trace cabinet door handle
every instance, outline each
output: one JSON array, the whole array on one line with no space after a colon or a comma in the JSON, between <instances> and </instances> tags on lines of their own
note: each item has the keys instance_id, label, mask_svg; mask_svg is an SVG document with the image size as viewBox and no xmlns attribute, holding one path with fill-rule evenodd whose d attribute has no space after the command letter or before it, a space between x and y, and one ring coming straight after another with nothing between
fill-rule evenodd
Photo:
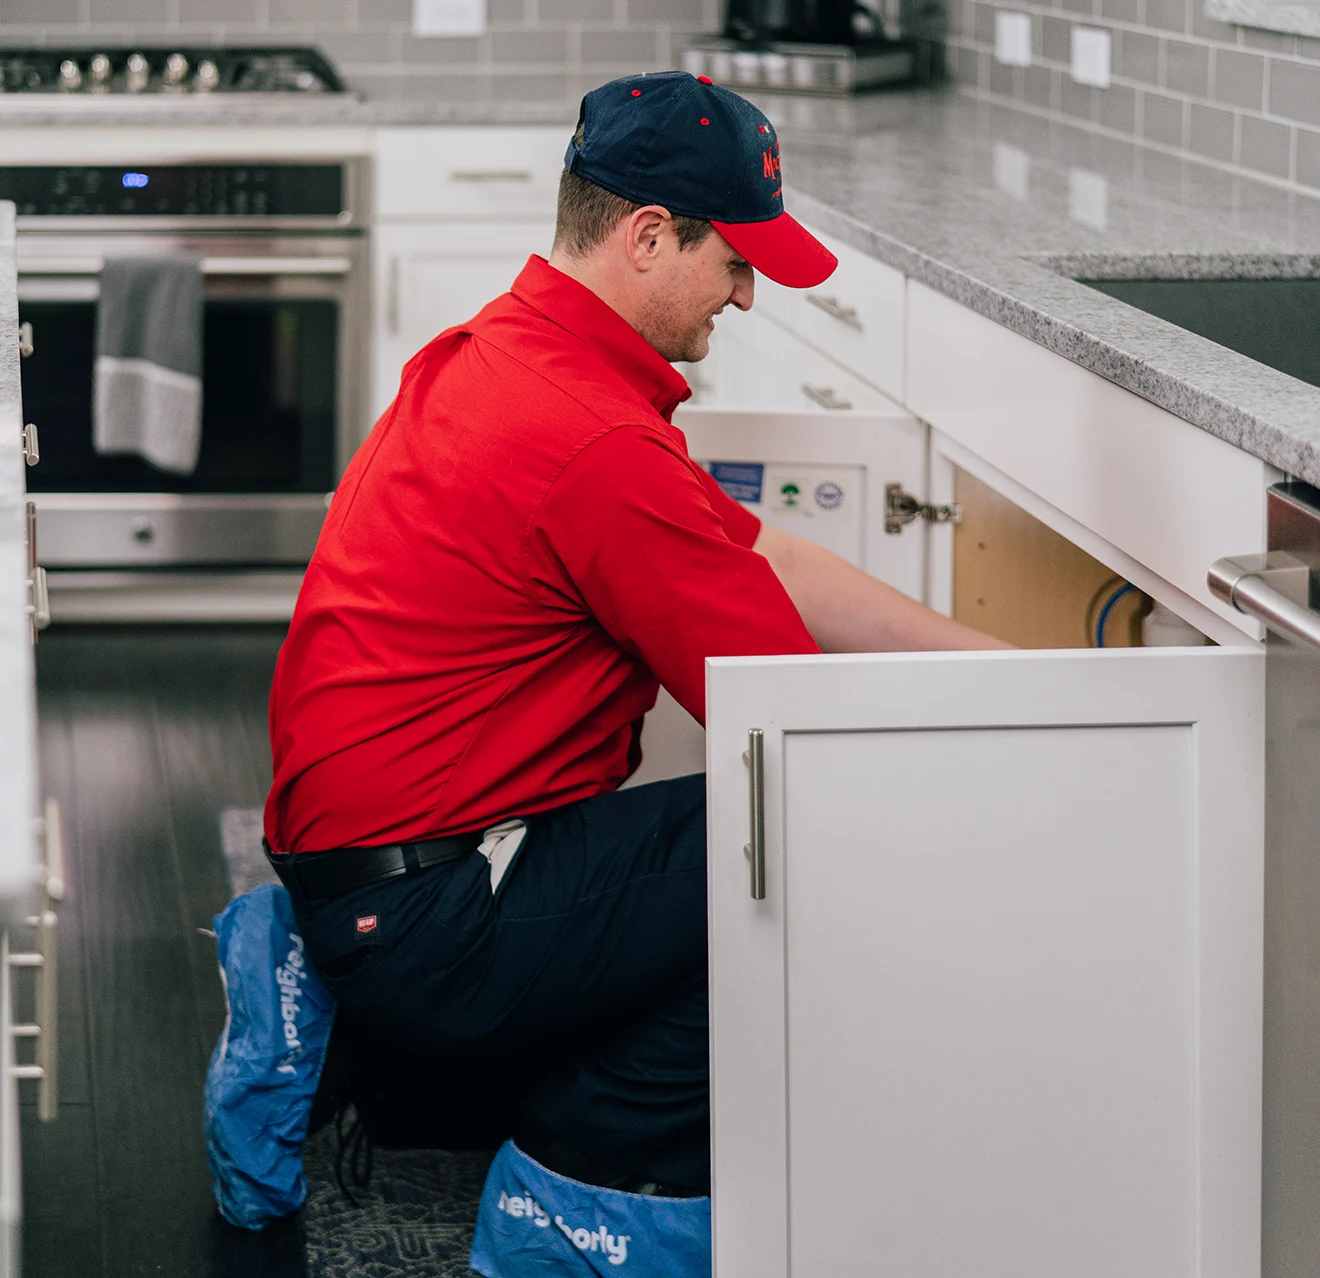
<instances>
[{"instance_id":1,"label":"cabinet door handle","mask_svg":"<svg viewBox=\"0 0 1320 1278\"><path fill-rule=\"evenodd\" d=\"M19 324L18 339L20 357L25 358L29 357L34 353L33 330L31 323L26 321Z\"/></svg>"},{"instance_id":2,"label":"cabinet door handle","mask_svg":"<svg viewBox=\"0 0 1320 1278\"><path fill-rule=\"evenodd\" d=\"M39 444L39 436L37 426L33 423L27 423L24 428L22 434L24 460L29 467L36 466L40 461Z\"/></svg>"},{"instance_id":3,"label":"cabinet door handle","mask_svg":"<svg viewBox=\"0 0 1320 1278\"><path fill-rule=\"evenodd\" d=\"M400 330L400 260L398 254L392 254L389 259L387 274L386 318L388 331L396 336Z\"/></svg>"},{"instance_id":4,"label":"cabinet door handle","mask_svg":"<svg viewBox=\"0 0 1320 1278\"><path fill-rule=\"evenodd\" d=\"M534 174L529 170L465 170L451 172L452 181L477 183L488 182L531 182Z\"/></svg>"},{"instance_id":5,"label":"cabinet door handle","mask_svg":"<svg viewBox=\"0 0 1320 1278\"><path fill-rule=\"evenodd\" d=\"M839 302L837 298L813 293L806 293L806 300L832 317L860 332L862 327L859 315L855 307L847 306Z\"/></svg>"},{"instance_id":6,"label":"cabinet door handle","mask_svg":"<svg viewBox=\"0 0 1320 1278\"><path fill-rule=\"evenodd\" d=\"M750 865L750 895L753 900L765 900L764 780L763 729L749 729L747 750L742 757L749 770L749 824L750 842L743 848Z\"/></svg>"},{"instance_id":7,"label":"cabinet door handle","mask_svg":"<svg viewBox=\"0 0 1320 1278\"><path fill-rule=\"evenodd\" d=\"M25 507L26 535L29 574L34 573L37 566L37 513L35 503L28 501Z\"/></svg>"},{"instance_id":8,"label":"cabinet door handle","mask_svg":"<svg viewBox=\"0 0 1320 1278\"><path fill-rule=\"evenodd\" d=\"M58 916L53 906L63 897L66 879L64 860L62 820L58 803L53 799L46 800L44 816L37 824L45 845L45 865L40 879L38 913L26 921L38 931L36 951L7 954L10 967L35 968L37 1017L34 1023L13 1025L10 1030L14 1038L30 1038L36 1041L35 1063L12 1066L14 1078L39 1080L38 1117L43 1122L53 1122L58 1116Z\"/></svg>"},{"instance_id":9,"label":"cabinet door handle","mask_svg":"<svg viewBox=\"0 0 1320 1278\"><path fill-rule=\"evenodd\" d=\"M803 394L820 406L828 410L849 410L853 407L850 401L839 398L831 387L821 387L803 382L800 388Z\"/></svg>"},{"instance_id":10,"label":"cabinet door handle","mask_svg":"<svg viewBox=\"0 0 1320 1278\"><path fill-rule=\"evenodd\" d=\"M46 570L40 566L33 568L29 580L29 588L31 599L27 609L31 622L32 640L35 644L38 632L48 627L51 621L48 586Z\"/></svg>"}]
</instances>

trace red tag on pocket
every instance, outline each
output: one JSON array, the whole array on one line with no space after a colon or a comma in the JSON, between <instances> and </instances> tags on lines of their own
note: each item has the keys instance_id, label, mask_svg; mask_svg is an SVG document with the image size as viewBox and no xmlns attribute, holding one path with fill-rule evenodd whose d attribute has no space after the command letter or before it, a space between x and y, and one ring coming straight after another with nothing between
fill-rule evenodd
<instances>
[{"instance_id":1,"label":"red tag on pocket","mask_svg":"<svg viewBox=\"0 0 1320 1278\"><path fill-rule=\"evenodd\" d=\"M356 928L359 933L368 933L374 931L377 926L377 915L373 915L361 916L356 919Z\"/></svg>"}]
</instances>

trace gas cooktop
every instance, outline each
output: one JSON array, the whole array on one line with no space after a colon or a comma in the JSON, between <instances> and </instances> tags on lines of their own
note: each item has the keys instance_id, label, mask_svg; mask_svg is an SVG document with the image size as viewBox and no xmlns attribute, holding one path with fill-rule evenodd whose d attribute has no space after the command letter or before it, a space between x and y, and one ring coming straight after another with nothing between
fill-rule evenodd
<instances>
[{"instance_id":1,"label":"gas cooktop","mask_svg":"<svg viewBox=\"0 0 1320 1278\"><path fill-rule=\"evenodd\" d=\"M254 48L94 49L47 48L0 50L0 94L26 93L87 96L186 95L292 93L305 94L346 93L346 86L318 49L307 47Z\"/></svg>"}]
</instances>

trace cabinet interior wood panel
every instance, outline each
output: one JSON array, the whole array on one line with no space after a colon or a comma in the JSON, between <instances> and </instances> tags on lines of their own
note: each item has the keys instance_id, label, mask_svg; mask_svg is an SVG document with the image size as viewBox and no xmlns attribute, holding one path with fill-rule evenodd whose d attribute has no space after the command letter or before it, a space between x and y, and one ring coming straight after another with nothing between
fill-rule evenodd
<instances>
[{"instance_id":1,"label":"cabinet interior wood panel","mask_svg":"<svg viewBox=\"0 0 1320 1278\"><path fill-rule=\"evenodd\" d=\"M1108 583L1123 584L1111 570L965 470L955 474L955 497L963 512L962 522L953 529L953 617L1021 648L1069 648L1093 646L1098 596ZM1106 647L1139 646L1145 598L1135 590L1117 602L1105 626Z\"/></svg>"}]
</instances>

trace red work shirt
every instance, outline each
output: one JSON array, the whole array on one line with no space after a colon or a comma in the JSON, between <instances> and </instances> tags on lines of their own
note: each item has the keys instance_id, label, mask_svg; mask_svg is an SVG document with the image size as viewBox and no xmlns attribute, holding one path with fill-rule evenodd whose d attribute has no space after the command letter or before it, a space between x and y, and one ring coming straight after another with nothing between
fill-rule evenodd
<instances>
[{"instance_id":1,"label":"red work shirt","mask_svg":"<svg viewBox=\"0 0 1320 1278\"><path fill-rule=\"evenodd\" d=\"M640 722L662 685L704 723L704 661L708 656L814 652L818 650L767 560L751 550L761 525L692 461L670 415L689 392L684 380L634 329L587 288L533 256L508 292L464 325L441 334L406 365L397 398L354 457L334 497L278 660L269 708L275 779L265 810L265 834L276 851L307 851L405 841L476 829L615 789L638 766Z\"/></svg>"}]
</instances>

